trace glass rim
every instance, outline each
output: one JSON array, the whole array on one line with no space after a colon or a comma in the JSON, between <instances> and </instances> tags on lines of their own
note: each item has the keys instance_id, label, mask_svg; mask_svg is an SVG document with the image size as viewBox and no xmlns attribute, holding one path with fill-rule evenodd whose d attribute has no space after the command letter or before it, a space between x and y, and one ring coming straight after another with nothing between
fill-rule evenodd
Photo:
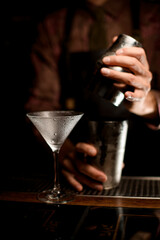
<instances>
[{"instance_id":1,"label":"glass rim","mask_svg":"<svg viewBox=\"0 0 160 240\"><path fill-rule=\"evenodd\" d=\"M26 113L27 118L28 117L30 117L35 118L33 117L46 118L58 117L67 116L75 116L82 115L83 117L84 113L83 112L71 110L43 110L41 111L35 111Z\"/></svg>"}]
</instances>

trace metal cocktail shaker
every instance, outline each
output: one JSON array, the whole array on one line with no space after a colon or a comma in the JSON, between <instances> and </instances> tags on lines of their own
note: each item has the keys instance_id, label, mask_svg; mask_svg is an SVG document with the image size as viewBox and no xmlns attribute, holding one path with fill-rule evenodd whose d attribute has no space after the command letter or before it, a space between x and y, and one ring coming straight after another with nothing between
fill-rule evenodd
<instances>
[{"instance_id":1,"label":"metal cocktail shaker","mask_svg":"<svg viewBox=\"0 0 160 240\"><path fill-rule=\"evenodd\" d=\"M88 163L99 169L104 172L107 176L107 180L103 185L104 189L109 189L115 187L119 185L121 179L122 169L122 165L124 158L126 142L128 129L128 122L129 121L126 120L122 121L89 121L88 124L88 137L87 142L94 145L96 147L97 151L97 155L93 157L87 157Z\"/></svg>"},{"instance_id":2,"label":"metal cocktail shaker","mask_svg":"<svg viewBox=\"0 0 160 240\"><path fill-rule=\"evenodd\" d=\"M96 67L93 78L89 85L89 88L91 92L99 95L99 96L104 98L112 103L116 106L119 106L121 102L122 102L124 98L124 94L113 85L113 80L111 79L106 79L106 77L102 76L100 72L100 69L105 66L104 65L102 61L102 58L105 56L115 55L115 52L119 49L125 47L134 47L132 46L138 47L142 47L142 44L132 37L125 34L120 34L116 41L114 42L112 46L108 48L100 58L101 59L98 59L96 63ZM128 72L128 70L124 68L118 66L114 66L110 67L109 65L109 68L113 69L120 72Z\"/></svg>"}]
</instances>

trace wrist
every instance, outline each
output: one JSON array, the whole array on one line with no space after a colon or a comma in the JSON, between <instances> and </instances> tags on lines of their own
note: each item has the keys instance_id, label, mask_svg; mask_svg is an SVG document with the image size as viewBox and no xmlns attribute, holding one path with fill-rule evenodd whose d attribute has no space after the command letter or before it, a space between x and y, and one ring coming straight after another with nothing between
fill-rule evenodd
<instances>
[{"instance_id":1,"label":"wrist","mask_svg":"<svg viewBox=\"0 0 160 240\"><path fill-rule=\"evenodd\" d=\"M154 91L151 90L147 95L145 99L143 99L140 101L130 102L126 100L125 101L125 105L129 112L130 111L132 113L145 118L148 119L154 119L158 118L159 114L157 101L155 96Z\"/></svg>"}]
</instances>

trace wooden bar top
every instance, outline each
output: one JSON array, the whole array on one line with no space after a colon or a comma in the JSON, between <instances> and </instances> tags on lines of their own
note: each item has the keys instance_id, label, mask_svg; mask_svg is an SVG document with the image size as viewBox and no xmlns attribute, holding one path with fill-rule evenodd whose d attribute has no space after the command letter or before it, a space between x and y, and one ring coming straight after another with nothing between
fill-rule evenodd
<instances>
[{"instance_id":1,"label":"wooden bar top","mask_svg":"<svg viewBox=\"0 0 160 240\"><path fill-rule=\"evenodd\" d=\"M106 191L103 193L90 193L90 190L76 195L73 201L67 203L67 205L93 206L117 207L143 208L151 208L160 209L160 188L159 190L160 182L160 178L138 178L139 184L143 185L144 190L141 189L137 190L136 196L131 196L136 194L132 190L132 195L129 196L128 192L124 193L124 188L128 188L123 184L127 184L131 195L129 184L131 183L133 187L133 183L138 180L135 178L124 178L123 181L124 181L118 189L111 195L111 191ZM41 203L37 198L37 194L48 186L49 187L53 184L47 181L49 180L44 179L28 178L15 178L9 180L5 187L1 190L0 195L0 201L22 202L27 203ZM150 193L148 188L147 190L145 186L149 186L149 182L151 186L151 193ZM153 186L156 186L154 191ZM123 193L120 190L122 187ZM146 196L143 194L150 194ZM141 183L142 179L144 181ZM119 195L115 195L119 193Z\"/></svg>"},{"instance_id":2,"label":"wooden bar top","mask_svg":"<svg viewBox=\"0 0 160 240\"><path fill-rule=\"evenodd\" d=\"M160 199L146 199L138 198L140 199L128 198L124 198L116 197L118 198L110 197L99 197L89 196L91 197L85 196L79 196L77 195L73 201L67 203L67 205L71 205L90 206L96 206L115 207L121 207L140 208L151 208L160 209ZM37 193L19 192L1 192L0 195L0 200L3 201L19 202L34 203L40 203L40 202L37 198Z\"/></svg>"}]
</instances>

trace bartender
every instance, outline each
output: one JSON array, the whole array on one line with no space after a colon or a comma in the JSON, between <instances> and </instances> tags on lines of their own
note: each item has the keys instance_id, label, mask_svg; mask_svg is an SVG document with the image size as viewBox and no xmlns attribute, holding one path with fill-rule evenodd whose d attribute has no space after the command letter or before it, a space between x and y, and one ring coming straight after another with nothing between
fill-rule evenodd
<instances>
[{"instance_id":1,"label":"bartender","mask_svg":"<svg viewBox=\"0 0 160 240\"><path fill-rule=\"evenodd\" d=\"M121 1L99 0L89 0L87 1L82 1L74 6L57 10L50 14L39 24L37 39L33 45L31 57L35 72L35 76L28 100L25 107L26 111L69 109L84 111L89 117L100 116L107 119L110 116L115 119L129 119L129 127L123 173L125 175L159 175L158 161L160 130L160 112L160 48L159 44L160 40L160 18L159 14L160 10L160 5L157 1L140 1L138 2L126 0ZM104 57L102 61L104 66L101 70L101 74L108 79L116 80L115 86L122 90L128 85L133 87L134 91L124 91L124 101L118 108L106 103L105 99L94 97L89 98L87 102L84 99L84 86L86 86L86 79L90 78L94 70L96 60L101 54L115 39L120 33L125 33L134 37L142 43L143 48L132 47L130 48L123 48L117 51L115 56ZM62 171L63 175L71 185L79 191L83 189L84 184L101 191L102 187L102 182L107 181L107 176L102 172L87 163L81 158L77 158L77 151L87 155L93 156L98 153L94 147L74 138L74 144L68 139L64 145L61 155L62 159ZM118 72L109 68L108 66L116 66L126 67L130 72ZM80 136L77 132L75 135L79 137ZM77 127L74 131L79 131Z\"/></svg>"}]
</instances>

